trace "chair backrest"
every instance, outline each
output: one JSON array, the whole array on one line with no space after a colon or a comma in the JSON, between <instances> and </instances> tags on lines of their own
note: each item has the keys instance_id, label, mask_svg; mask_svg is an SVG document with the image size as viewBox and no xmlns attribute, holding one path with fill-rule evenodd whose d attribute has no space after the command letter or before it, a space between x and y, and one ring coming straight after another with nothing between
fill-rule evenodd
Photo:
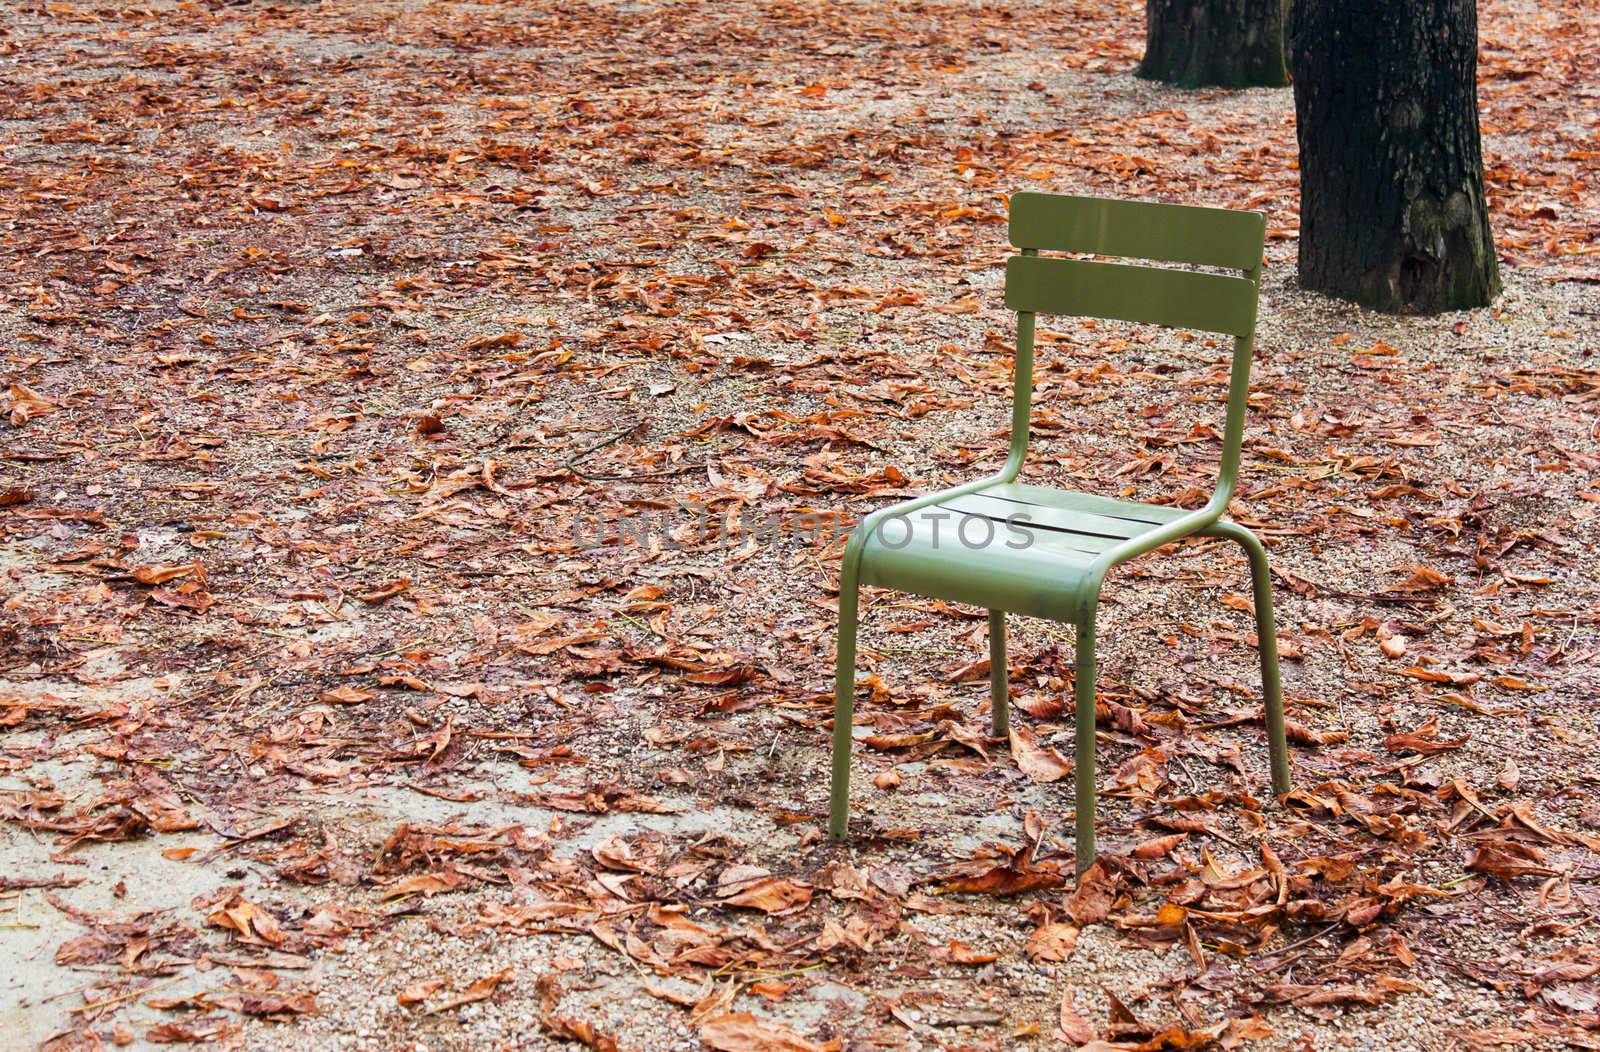
<instances>
[{"instance_id":1,"label":"chair backrest","mask_svg":"<svg viewBox=\"0 0 1600 1052\"><path fill-rule=\"evenodd\" d=\"M1011 243L1021 249L1070 252L1253 271L1261 265L1266 221L1261 212L1028 192L1019 192L1011 197L1009 231Z\"/></svg>"},{"instance_id":2,"label":"chair backrest","mask_svg":"<svg viewBox=\"0 0 1600 1052\"><path fill-rule=\"evenodd\" d=\"M1016 311L1106 318L1246 336L1253 334L1257 275L1261 264L1265 227L1262 213L1026 192L1012 197L1009 230L1010 242L1028 253L1007 262L1006 305ZM1224 268L1242 272L1242 276L1035 256L1038 251L1054 251Z\"/></svg>"},{"instance_id":3,"label":"chair backrest","mask_svg":"<svg viewBox=\"0 0 1600 1052\"><path fill-rule=\"evenodd\" d=\"M1234 338L1222 463L1216 497L1224 506L1237 477L1250 370L1266 220L1259 212L1023 192L1011 197L1009 240L1024 253L1007 261L1006 305L1019 313L1017 398L1011 462L1019 462L1015 422L1026 428L1026 402L1031 402L1033 316L1038 313L1110 319L1227 334ZM1201 266L1238 272L1230 274L1037 255L1041 250Z\"/></svg>"}]
</instances>

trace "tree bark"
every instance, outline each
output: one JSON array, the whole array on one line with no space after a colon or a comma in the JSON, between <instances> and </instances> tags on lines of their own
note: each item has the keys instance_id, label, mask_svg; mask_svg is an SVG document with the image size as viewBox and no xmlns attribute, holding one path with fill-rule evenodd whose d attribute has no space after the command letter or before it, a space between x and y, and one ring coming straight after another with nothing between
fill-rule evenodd
<instances>
[{"instance_id":1,"label":"tree bark","mask_svg":"<svg viewBox=\"0 0 1600 1052\"><path fill-rule=\"evenodd\" d=\"M1283 43L1283 0L1146 0L1147 40L1145 53L1137 73L1139 77L1184 87L1280 87L1287 84Z\"/></svg>"},{"instance_id":2,"label":"tree bark","mask_svg":"<svg viewBox=\"0 0 1600 1052\"><path fill-rule=\"evenodd\" d=\"M1299 269L1300 285L1389 313L1430 313L1488 305L1500 287L1484 189L1476 91L1477 26L1475 0L1294 0L1290 38L1300 157L1301 204Z\"/></svg>"}]
</instances>

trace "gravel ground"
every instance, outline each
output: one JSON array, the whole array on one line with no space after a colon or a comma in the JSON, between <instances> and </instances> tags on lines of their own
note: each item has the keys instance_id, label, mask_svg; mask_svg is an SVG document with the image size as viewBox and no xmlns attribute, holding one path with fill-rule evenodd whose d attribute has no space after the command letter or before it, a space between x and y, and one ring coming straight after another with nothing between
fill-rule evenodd
<instances>
[{"instance_id":1,"label":"gravel ground","mask_svg":"<svg viewBox=\"0 0 1600 1052\"><path fill-rule=\"evenodd\" d=\"M5 384L0 449L0 1031L14 1047L199 1042L242 1048L714 1047L741 1012L786 1028L797 1048L1071 1048L1066 998L1095 1038L1141 1047L1288 1048L1596 1047L1596 716L1600 511L1594 178L1600 32L1585 11L1499 0L1481 7L1487 178L1506 291L1491 309L1429 319L1380 317L1296 289L1293 104L1288 91L1177 92L1135 80L1141 12L1125 5L517 4L356 0L335 4L11 4L0 37L0 220L15 253L0 277ZM994 470L1004 456L1011 322L1001 308L1005 194L1025 187L1262 208L1270 227L1245 475L1233 513L1267 538L1276 570L1299 799L1270 803L1243 559L1211 541L1118 568L1102 613L1102 850L1116 862L1116 900L1059 961L1028 950L1037 930L1079 917L1064 887L997 896L948 890L1032 844L1035 865L1071 869L1071 781L1035 783L981 730L987 723L982 612L876 591L866 605L858 736L927 735L913 747L857 747L851 843L823 840L837 536L704 544L679 501L751 518L849 515ZM1030 481L1154 501L1211 485L1218 349L1204 338L1063 321L1041 343ZM1010 645L1018 725L1070 756L1070 633L1016 618ZM1218 919L1273 893L1264 848L1294 875L1293 898L1241 920ZM1509 881L1468 863L1508 841L1539 859ZM782 909L738 904L739 866L771 872ZM1153 861L1134 850L1178 828L1188 839Z\"/></svg>"}]
</instances>

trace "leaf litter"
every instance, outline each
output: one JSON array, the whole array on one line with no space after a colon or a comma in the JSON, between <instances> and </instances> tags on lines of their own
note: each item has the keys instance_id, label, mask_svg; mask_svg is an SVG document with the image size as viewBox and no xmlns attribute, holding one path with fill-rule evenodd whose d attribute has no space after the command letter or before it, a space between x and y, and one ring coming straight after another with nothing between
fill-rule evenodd
<instances>
[{"instance_id":1,"label":"leaf litter","mask_svg":"<svg viewBox=\"0 0 1600 1052\"><path fill-rule=\"evenodd\" d=\"M9 834L0 908L55 997L2 1006L35 1043L65 1049L107 1042L482 1047L532 1034L591 1048L1071 1048L1597 1046L1596 878L1596 517L1593 141L1597 34L1575 9L1496 0L1481 13L1488 190L1508 291L1493 310L1433 320L1380 319L1294 291L1293 116L1285 93L1173 93L1130 78L1143 36L1136 11L1098 4L986 9L760 5L22 5L6 28L0 207L18 258L0 279L7 374L0 395L1 820ZM1014 625L1012 739L988 738L982 614L908 596L868 595L852 843L835 849L822 836L839 530L871 507L990 470L1003 455L1010 324L998 302L1006 194L1024 186L1261 208L1269 214L1268 274L1245 479L1233 512L1273 546L1297 783L1280 807L1269 798L1243 561L1205 541L1120 570L1108 591L1099 725L1105 856L1073 886L1070 644L1057 626ZM1085 322L1042 333L1033 482L1183 503L1209 487L1221 375L1211 341Z\"/></svg>"}]
</instances>

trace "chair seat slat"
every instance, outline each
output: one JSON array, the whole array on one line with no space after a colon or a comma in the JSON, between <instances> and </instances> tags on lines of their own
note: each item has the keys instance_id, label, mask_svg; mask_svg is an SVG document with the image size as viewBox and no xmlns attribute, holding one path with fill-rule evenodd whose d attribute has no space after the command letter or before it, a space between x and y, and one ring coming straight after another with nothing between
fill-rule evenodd
<instances>
[{"instance_id":1,"label":"chair seat slat","mask_svg":"<svg viewBox=\"0 0 1600 1052\"><path fill-rule=\"evenodd\" d=\"M1037 506L1079 511L1114 518L1127 518L1133 521L1164 524L1189 513L1186 509L1163 505L1153 505L1119 500L1101 495L1059 490L1022 483L1001 483L982 489L983 495L1024 502Z\"/></svg>"},{"instance_id":2,"label":"chair seat slat","mask_svg":"<svg viewBox=\"0 0 1600 1052\"><path fill-rule=\"evenodd\" d=\"M1090 512L1050 508L1042 505L1027 505L985 494L974 494L943 502L938 506L966 513L984 515L998 522L1011 522L1023 527L1035 527L1116 540L1126 539L1155 528L1160 523L1098 515Z\"/></svg>"},{"instance_id":3,"label":"chair seat slat","mask_svg":"<svg viewBox=\"0 0 1600 1052\"><path fill-rule=\"evenodd\" d=\"M1049 527L1037 522L1009 524L1002 518L942 503L884 523L871 543L874 547L900 551L923 551L943 553L951 558L979 557L991 548L1018 551L1036 548L1081 557L1093 556L1117 546L1125 537Z\"/></svg>"}]
</instances>

